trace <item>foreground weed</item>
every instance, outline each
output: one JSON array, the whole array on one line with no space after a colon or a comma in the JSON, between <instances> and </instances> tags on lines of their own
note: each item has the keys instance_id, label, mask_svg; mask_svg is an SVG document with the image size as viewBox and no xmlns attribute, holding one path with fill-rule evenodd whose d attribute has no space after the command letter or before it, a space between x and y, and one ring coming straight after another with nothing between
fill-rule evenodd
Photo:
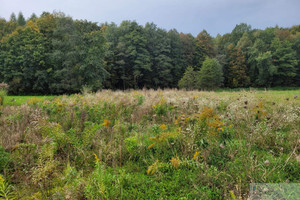
<instances>
[{"instance_id":1,"label":"foreground weed","mask_svg":"<svg viewBox=\"0 0 300 200\"><path fill-rule=\"evenodd\" d=\"M152 144L148 146L148 150L149 149L153 147L158 144L158 145L160 144L164 144L162 143L168 142L169 139L175 139L180 136L181 132L179 131L175 132L162 132L161 134L154 137L152 137L148 138L154 142Z\"/></svg>"},{"instance_id":2,"label":"foreground weed","mask_svg":"<svg viewBox=\"0 0 300 200\"><path fill-rule=\"evenodd\" d=\"M172 157L172 159L170 161L173 167L175 167L177 170L180 164L181 163L183 162L177 157L176 158Z\"/></svg>"},{"instance_id":3,"label":"foreground weed","mask_svg":"<svg viewBox=\"0 0 300 200\"><path fill-rule=\"evenodd\" d=\"M4 89L0 89L0 106L4 104L4 99L7 95L7 91Z\"/></svg>"},{"instance_id":4,"label":"foreground weed","mask_svg":"<svg viewBox=\"0 0 300 200\"><path fill-rule=\"evenodd\" d=\"M112 121L108 120L105 119L103 124L106 128L110 127L111 123L111 122Z\"/></svg>"},{"instance_id":5,"label":"foreground weed","mask_svg":"<svg viewBox=\"0 0 300 200\"><path fill-rule=\"evenodd\" d=\"M17 199L17 197L13 190L12 184L11 186L0 174L0 199L3 200L12 200Z\"/></svg>"},{"instance_id":6,"label":"foreground weed","mask_svg":"<svg viewBox=\"0 0 300 200\"><path fill-rule=\"evenodd\" d=\"M147 174L151 176L152 175L156 173L157 171L158 173L159 168L161 165L161 164L157 159L153 164L149 166L147 170Z\"/></svg>"},{"instance_id":7,"label":"foreground weed","mask_svg":"<svg viewBox=\"0 0 300 200\"><path fill-rule=\"evenodd\" d=\"M196 151L194 155L193 156L193 160L198 161L200 156L201 156L201 152L200 151Z\"/></svg>"}]
</instances>

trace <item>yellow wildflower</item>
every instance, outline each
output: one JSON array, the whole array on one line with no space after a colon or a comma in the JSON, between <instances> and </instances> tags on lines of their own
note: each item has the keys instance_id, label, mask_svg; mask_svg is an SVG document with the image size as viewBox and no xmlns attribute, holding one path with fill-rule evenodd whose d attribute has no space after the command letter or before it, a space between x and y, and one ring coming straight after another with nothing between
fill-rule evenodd
<instances>
[{"instance_id":1,"label":"yellow wildflower","mask_svg":"<svg viewBox=\"0 0 300 200\"><path fill-rule=\"evenodd\" d=\"M153 147L156 143L155 141L154 143L150 144L152 145L149 145L147 149L149 149Z\"/></svg>"},{"instance_id":2,"label":"yellow wildflower","mask_svg":"<svg viewBox=\"0 0 300 200\"><path fill-rule=\"evenodd\" d=\"M213 116L213 109L209 107L207 107L203 108L200 112L200 117L199 115L200 120L210 118L214 117Z\"/></svg>"},{"instance_id":3,"label":"yellow wildflower","mask_svg":"<svg viewBox=\"0 0 300 200\"><path fill-rule=\"evenodd\" d=\"M161 134L154 137L149 137L150 141L151 140L155 142L153 143L152 144L148 146L148 150L149 149L156 145L156 144L160 144L167 141L170 138L174 138L174 139L178 137L180 135L180 131L178 132L162 132ZM182 129L180 128L179 128L180 130Z\"/></svg>"},{"instance_id":4,"label":"yellow wildflower","mask_svg":"<svg viewBox=\"0 0 300 200\"><path fill-rule=\"evenodd\" d=\"M95 163L98 163L100 161L97 155L94 153Z\"/></svg>"},{"instance_id":5,"label":"yellow wildflower","mask_svg":"<svg viewBox=\"0 0 300 200\"><path fill-rule=\"evenodd\" d=\"M4 182L5 181L3 177L0 175L0 182Z\"/></svg>"},{"instance_id":6,"label":"yellow wildflower","mask_svg":"<svg viewBox=\"0 0 300 200\"><path fill-rule=\"evenodd\" d=\"M147 172L148 175L152 175L157 172L159 165L158 167L159 163L157 159L152 165L148 167Z\"/></svg>"},{"instance_id":7,"label":"yellow wildflower","mask_svg":"<svg viewBox=\"0 0 300 200\"><path fill-rule=\"evenodd\" d=\"M159 126L161 127L160 128L163 130L164 130L168 127L164 124L163 124Z\"/></svg>"},{"instance_id":8,"label":"yellow wildflower","mask_svg":"<svg viewBox=\"0 0 300 200\"><path fill-rule=\"evenodd\" d=\"M218 128L217 131L219 131L223 132L225 130L222 128Z\"/></svg>"},{"instance_id":9,"label":"yellow wildflower","mask_svg":"<svg viewBox=\"0 0 300 200\"><path fill-rule=\"evenodd\" d=\"M181 162L179 158L177 157L178 158L171 157L173 158L169 161L173 164L171 165L177 169L179 166Z\"/></svg>"},{"instance_id":10,"label":"yellow wildflower","mask_svg":"<svg viewBox=\"0 0 300 200\"><path fill-rule=\"evenodd\" d=\"M233 124L231 124L227 127L232 128L233 126Z\"/></svg>"},{"instance_id":11,"label":"yellow wildflower","mask_svg":"<svg viewBox=\"0 0 300 200\"><path fill-rule=\"evenodd\" d=\"M196 151L193 157L193 160L198 161L198 158L201 152L199 150L198 152Z\"/></svg>"},{"instance_id":12,"label":"yellow wildflower","mask_svg":"<svg viewBox=\"0 0 300 200\"><path fill-rule=\"evenodd\" d=\"M178 133L181 133L181 129L183 128L179 127L178 129Z\"/></svg>"},{"instance_id":13,"label":"yellow wildflower","mask_svg":"<svg viewBox=\"0 0 300 200\"><path fill-rule=\"evenodd\" d=\"M104 124L105 127L109 127L111 125L111 121L107 120L104 120L103 126Z\"/></svg>"}]
</instances>

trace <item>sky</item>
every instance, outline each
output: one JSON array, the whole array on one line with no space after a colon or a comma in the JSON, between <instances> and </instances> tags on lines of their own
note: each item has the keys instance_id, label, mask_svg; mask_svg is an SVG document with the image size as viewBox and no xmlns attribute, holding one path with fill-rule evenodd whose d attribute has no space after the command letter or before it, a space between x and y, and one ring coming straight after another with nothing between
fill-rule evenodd
<instances>
[{"instance_id":1,"label":"sky","mask_svg":"<svg viewBox=\"0 0 300 200\"><path fill-rule=\"evenodd\" d=\"M51 12L56 11L63 12L74 19L81 19L99 23L112 22L119 24L124 20L128 20L135 21L144 26L148 22L152 22L161 28L168 30L175 28L178 32L191 33L195 36L204 29L213 36L220 34L230 33L237 24L246 23L252 26L252 28L263 29L267 27L273 27L277 25L280 27L289 27L300 24L300 0L0 0L0 17L4 18L8 20L13 11L16 15L21 11L27 19L33 13L39 16L43 11Z\"/></svg>"}]
</instances>

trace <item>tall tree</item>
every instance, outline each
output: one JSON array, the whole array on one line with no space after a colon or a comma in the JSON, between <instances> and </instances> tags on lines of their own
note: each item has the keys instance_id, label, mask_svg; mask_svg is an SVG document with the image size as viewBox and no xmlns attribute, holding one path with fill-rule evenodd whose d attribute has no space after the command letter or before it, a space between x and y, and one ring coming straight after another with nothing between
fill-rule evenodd
<instances>
[{"instance_id":1,"label":"tall tree","mask_svg":"<svg viewBox=\"0 0 300 200\"><path fill-rule=\"evenodd\" d=\"M170 54L168 55L171 62L171 69L170 73L172 74L169 84L168 84L163 87L176 87L178 82L182 76L186 68L186 66L184 62L183 49L183 45L179 34L176 29L173 29L169 31L168 32L167 38L168 36L170 43Z\"/></svg>"},{"instance_id":2,"label":"tall tree","mask_svg":"<svg viewBox=\"0 0 300 200\"><path fill-rule=\"evenodd\" d=\"M26 94L34 92L39 93L44 93L46 90L48 93L47 82L47 73L45 70L45 41L42 35L39 31L38 27L33 21L29 21L27 26L21 29L18 29L11 34L3 38L1 45L2 50L0 54L0 58L2 65L0 64L3 81L9 83L10 87L10 91L15 94Z\"/></svg>"},{"instance_id":3,"label":"tall tree","mask_svg":"<svg viewBox=\"0 0 300 200\"><path fill-rule=\"evenodd\" d=\"M29 20L34 21L38 18L36 14L34 13L32 13L32 14L29 19Z\"/></svg>"},{"instance_id":4,"label":"tall tree","mask_svg":"<svg viewBox=\"0 0 300 200\"><path fill-rule=\"evenodd\" d=\"M222 86L224 78L223 77L222 67L217 60L212 58L206 57L206 58L200 71L199 70L198 87L201 89L208 90L212 90Z\"/></svg>"},{"instance_id":5,"label":"tall tree","mask_svg":"<svg viewBox=\"0 0 300 200\"><path fill-rule=\"evenodd\" d=\"M202 47L204 51L205 56L207 56L211 58L215 56L216 54L216 49L213 38L211 36L206 30L204 30L198 34L196 38L196 45L202 46Z\"/></svg>"},{"instance_id":6,"label":"tall tree","mask_svg":"<svg viewBox=\"0 0 300 200\"><path fill-rule=\"evenodd\" d=\"M186 66L193 66L194 64L195 45L195 40L192 34L188 34L180 33L180 37L182 42L182 48L183 52L184 60Z\"/></svg>"},{"instance_id":7,"label":"tall tree","mask_svg":"<svg viewBox=\"0 0 300 200\"><path fill-rule=\"evenodd\" d=\"M123 35L119 38L119 42L118 46L120 58L125 62L122 69L124 73L122 77L124 84L124 88L132 87L139 88L143 88L143 77L146 77L151 70L151 66L150 57L149 53L146 48L147 41L144 32L143 28L135 22L124 21L120 27L123 33ZM131 76L131 80L126 79ZM127 81L127 87L125 81Z\"/></svg>"},{"instance_id":8,"label":"tall tree","mask_svg":"<svg viewBox=\"0 0 300 200\"><path fill-rule=\"evenodd\" d=\"M106 38L108 47L107 51L105 55L105 68L109 75L104 82L104 87L106 88L117 89L121 89L123 88L123 84L120 75L120 71L119 67L120 63L116 62L118 61L117 51L117 47L120 35L120 33L119 29L116 24L112 23L113 24L109 24L105 23L107 24L103 24L101 29L103 30L105 38Z\"/></svg>"},{"instance_id":9,"label":"tall tree","mask_svg":"<svg viewBox=\"0 0 300 200\"><path fill-rule=\"evenodd\" d=\"M23 12L19 12L17 20L17 24L20 26L24 26L26 23L25 19L22 13Z\"/></svg>"},{"instance_id":10,"label":"tall tree","mask_svg":"<svg viewBox=\"0 0 300 200\"><path fill-rule=\"evenodd\" d=\"M194 71L193 67L192 66L188 66L183 76L178 83L178 87L182 89L193 90L198 88L198 79L197 74L199 72Z\"/></svg>"},{"instance_id":11,"label":"tall tree","mask_svg":"<svg viewBox=\"0 0 300 200\"><path fill-rule=\"evenodd\" d=\"M243 35L238 42L236 47L241 49L242 51L246 53L249 50L247 49L253 45L248 32L244 33Z\"/></svg>"},{"instance_id":12,"label":"tall tree","mask_svg":"<svg viewBox=\"0 0 300 200\"><path fill-rule=\"evenodd\" d=\"M232 29L230 41L235 45L237 44L240 39L243 35L243 34L248 32L251 31L251 26L246 24L247 23L240 23L238 26L237 24L233 30Z\"/></svg>"},{"instance_id":13,"label":"tall tree","mask_svg":"<svg viewBox=\"0 0 300 200\"><path fill-rule=\"evenodd\" d=\"M235 48L233 44L231 44L227 47L228 59L228 86L231 87L247 87L250 83L250 79L247 73L247 69L245 56L244 55L240 48Z\"/></svg>"},{"instance_id":14,"label":"tall tree","mask_svg":"<svg viewBox=\"0 0 300 200\"><path fill-rule=\"evenodd\" d=\"M265 44L261 39L257 39L252 47L249 48L247 53L248 57L247 63L249 66L249 75L252 87L253 86L257 86L258 82L259 67L257 58L259 57L257 56L261 56L261 54L265 53L266 49ZM261 85L261 84L262 83L258 84Z\"/></svg>"},{"instance_id":15,"label":"tall tree","mask_svg":"<svg viewBox=\"0 0 300 200\"><path fill-rule=\"evenodd\" d=\"M276 29L274 28L267 28L264 30L258 30L256 33L256 39L258 39L262 40L265 44L265 48L270 48L271 43L276 34Z\"/></svg>"},{"instance_id":16,"label":"tall tree","mask_svg":"<svg viewBox=\"0 0 300 200\"><path fill-rule=\"evenodd\" d=\"M150 84L147 84L147 87L157 88L159 87L164 88L171 84L172 80L172 76L171 71L173 67L172 65L172 61L170 57L171 51L171 39L166 31L157 27L154 23L147 23L145 27L145 31L147 40L147 49L150 55L151 59L151 68L152 70L150 75L151 79Z\"/></svg>"},{"instance_id":17,"label":"tall tree","mask_svg":"<svg viewBox=\"0 0 300 200\"><path fill-rule=\"evenodd\" d=\"M273 64L277 68L277 72L275 75L275 80L274 84L277 86L281 86L286 85L286 86L291 85L293 80L296 75L297 68L296 67L298 63L296 55L296 50L295 52L292 48L292 44L288 41L281 42L279 38L277 38L277 37L272 40L271 47L272 52Z\"/></svg>"},{"instance_id":18,"label":"tall tree","mask_svg":"<svg viewBox=\"0 0 300 200\"><path fill-rule=\"evenodd\" d=\"M94 31L86 33L82 36L82 41L80 54L83 56L82 60L79 64L79 72L83 79L83 84L91 88L95 91L96 90L102 89L105 78L110 74L105 70L105 65L104 58L107 50L106 45L106 41L103 34L101 30L97 30L99 31ZM85 22L88 23L90 22Z\"/></svg>"},{"instance_id":19,"label":"tall tree","mask_svg":"<svg viewBox=\"0 0 300 200\"><path fill-rule=\"evenodd\" d=\"M300 35L298 35L294 41L293 46L293 48L296 52L296 56L298 63L297 67L296 67L297 69L295 78L295 82L296 86L300 86ZM298 27L300 28L300 26ZM300 29L299 30L300 33Z\"/></svg>"},{"instance_id":20,"label":"tall tree","mask_svg":"<svg viewBox=\"0 0 300 200\"><path fill-rule=\"evenodd\" d=\"M0 18L0 42L3 36L4 38L4 36L12 33L17 27L17 26L16 22L8 21L4 20L6 19Z\"/></svg>"},{"instance_id":21,"label":"tall tree","mask_svg":"<svg viewBox=\"0 0 300 200\"><path fill-rule=\"evenodd\" d=\"M204 30L202 32L198 34L195 40L195 57L194 55L195 61L195 68L199 70L201 68L202 64L207 56L210 57L214 57L216 53L216 50L213 39L207 32L208 31Z\"/></svg>"},{"instance_id":22,"label":"tall tree","mask_svg":"<svg viewBox=\"0 0 300 200\"><path fill-rule=\"evenodd\" d=\"M268 87L272 86L274 78L274 76L277 72L277 68L272 64L272 53L269 51L261 53L255 58L257 65L258 73L256 81L256 85L260 86Z\"/></svg>"},{"instance_id":23,"label":"tall tree","mask_svg":"<svg viewBox=\"0 0 300 200\"><path fill-rule=\"evenodd\" d=\"M56 26L51 36L52 37L51 44L52 48L49 57L51 67L52 67L50 72L52 78L50 88L53 93L69 93L78 92L85 84L95 90L101 88L104 80L107 75L108 74L104 68L104 58L106 49L105 47L106 43L103 35L99 27L98 30L92 29L93 31L86 29L86 31L82 31L81 27L94 27L93 23L85 22L80 22L81 25L76 24L70 17L66 17L60 13L56 13L54 17L56 18L55 22ZM52 19L47 17L46 19Z\"/></svg>"},{"instance_id":24,"label":"tall tree","mask_svg":"<svg viewBox=\"0 0 300 200\"><path fill-rule=\"evenodd\" d=\"M15 13L12 13L10 16L10 21L13 22L17 22L17 19Z\"/></svg>"}]
</instances>

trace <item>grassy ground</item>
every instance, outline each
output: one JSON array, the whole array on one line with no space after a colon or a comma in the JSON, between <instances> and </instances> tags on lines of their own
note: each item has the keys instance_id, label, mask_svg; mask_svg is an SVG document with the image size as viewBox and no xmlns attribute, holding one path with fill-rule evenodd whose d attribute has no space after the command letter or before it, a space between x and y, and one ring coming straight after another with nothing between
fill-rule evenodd
<instances>
[{"instance_id":1,"label":"grassy ground","mask_svg":"<svg viewBox=\"0 0 300 200\"><path fill-rule=\"evenodd\" d=\"M121 92L104 91L93 94L51 97L7 97L0 111L0 175L0 189L5 187L8 194L19 199L221 199L248 199L250 183L300 183L300 90L274 91L207 92L167 90L163 91L146 90Z\"/></svg>"},{"instance_id":2,"label":"grassy ground","mask_svg":"<svg viewBox=\"0 0 300 200\"><path fill-rule=\"evenodd\" d=\"M53 96L6 96L4 100L4 104L7 105L13 106L14 105L21 106L19 105L27 103L28 100L34 97L35 98L37 98L43 100L49 99L48 100L53 98Z\"/></svg>"}]
</instances>

